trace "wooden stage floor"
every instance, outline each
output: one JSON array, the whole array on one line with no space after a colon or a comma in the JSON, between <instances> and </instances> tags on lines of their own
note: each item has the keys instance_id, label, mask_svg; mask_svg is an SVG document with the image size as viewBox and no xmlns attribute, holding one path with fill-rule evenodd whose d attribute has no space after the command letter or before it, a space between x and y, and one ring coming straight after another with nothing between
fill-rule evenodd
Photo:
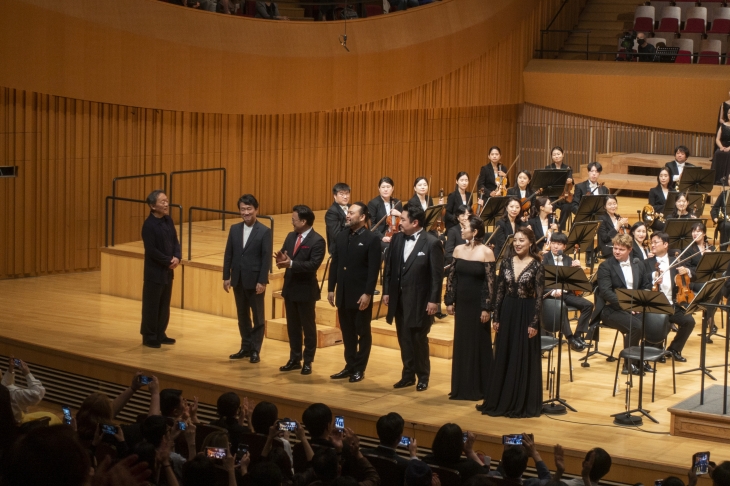
<instances>
[{"instance_id":1,"label":"wooden stage floor","mask_svg":"<svg viewBox=\"0 0 730 486\"><path fill-rule=\"evenodd\" d=\"M564 367L562 395L579 413L519 420L481 416L474 409L474 402L449 401L451 360L432 358L430 389L418 394L413 387L395 391L391 385L401 377L399 351L374 346L365 380L357 384L330 380L328 376L343 367L342 346L318 349L312 376L279 372L277 368L288 360L288 343L266 339L260 364L229 360L227 356L238 349L239 338L235 320L173 308L169 332L179 343L156 350L142 347L139 334L140 302L100 294L100 272L84 273L0 281L0 353L24 357L27 361L124 384L133 370L142 369L161 377L162 386L181 387L187 396L198 395L204 403L213 403L222 391L232 389L258 400L266 398L278 404L281 415L299 418L307 404L320 400L345 415L349 425L364 435L375 436L374 421L381 415L395 410L406 418L406 435L415 436L421 445L429 446L436 429L445 422L454 422L478 434L478 448L499 458L501 434L532 431L547 463L552 467L552 445L559 442L566 448L568 472L577 474L584 451L595 446L605 447L615 460L610 479L631 483L649 481L672 474L683 476L694 452L709 449L718 461L730 457L730 445L668 436L670 417L666 408L699 391L699 373L677 375L677 395L672 394L670 364L660 365L655 403L650 403L650 381L645 394L645 406L660 423L645 421L641 431L614 426L609 415L624 410L623 384L616 397L611 397L615 364L592 358L590 368L580 368L574 355L574 383L568 381L567 362ZM699 338L693 335L684 353L690 362L676 366L679 371L697 366L699 358ZM718 338L708 348L708 364L722 363L722 341ZM632 393L632 406L636 405L636 393ZM722 380L722 370L714 373Z\"/></svg>"}]
</instances>

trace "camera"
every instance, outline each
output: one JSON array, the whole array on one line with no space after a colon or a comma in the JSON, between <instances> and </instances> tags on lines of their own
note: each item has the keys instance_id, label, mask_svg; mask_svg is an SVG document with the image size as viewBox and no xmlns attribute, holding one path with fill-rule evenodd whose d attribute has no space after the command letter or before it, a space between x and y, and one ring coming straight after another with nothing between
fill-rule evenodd
<instances>
[{"instance_id":1,"label":"camera","mask_svg":"<svg viewBox=\"0 0 730 486\"><path fill-rule=\"evenodd\" d=\"M16 358L14 358L14 365L15 367L20 369L21 367L21 360Z\"/></svg>"},{"instance_id":2,"label":"camera","mask_svg":"<svg viewBox=\"0 0 730 486\"><path fill-rule=\"evenodd\" d=\"M177 424L179 430L181 431L185 431L187 428L186 422L182 421L178 421Z\"/></svg>"},{"instance_id":3,"label":"camera","mask_svg":"<svg viewBox=\"0 0 730 486\"><path fill-rule=\"evenodd\" d=\"M625 31L620 38L619 44L619 48L625 50L625 53L622 52L617 54L616 59L618 61L632 61L634 56L632 54L634 50L635 41L637 37L636 31Z\"/></svg>"}]
</instances>

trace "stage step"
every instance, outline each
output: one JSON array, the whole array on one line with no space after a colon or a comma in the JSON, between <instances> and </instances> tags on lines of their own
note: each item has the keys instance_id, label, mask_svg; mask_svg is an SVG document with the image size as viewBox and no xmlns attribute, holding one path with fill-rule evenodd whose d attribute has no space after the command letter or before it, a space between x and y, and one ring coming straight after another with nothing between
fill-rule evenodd
<instances>
[{"instance_id":1,"label":"stage step","mask_svg":"<svg viewBox=\"0 0 730 486\"><path fill-rule=\"evenodd\" d=\"M437 320L432 327L429 336L429 356L450 359L453 357L453 341L454 327L453 318L447 318L443 320ZM400 349L398 342L397 334L395 324L390 325L383 319L378 319L371 322L373 345L394 349Z\"/></svg>"},{"instance_id":2,"label":"stage step","mask_svg":"<svg viewBox=\"0 0 730 486\"><path fill-rule=\"evenodd\" d=\"M342 335L339 328L318 324L317 327L317 348L327 347L342 344ZM288 342L288 336L286 318L279 318L275 319L270 319L266 320L266 325L265 334L266 338L286 342Z\"/></svg>"}]
</instances>

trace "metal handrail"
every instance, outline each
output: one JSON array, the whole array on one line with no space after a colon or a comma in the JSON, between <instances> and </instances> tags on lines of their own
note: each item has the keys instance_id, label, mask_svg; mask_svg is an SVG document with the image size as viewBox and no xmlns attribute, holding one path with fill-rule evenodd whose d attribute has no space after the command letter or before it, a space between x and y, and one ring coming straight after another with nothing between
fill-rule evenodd
<instances>
[{"instance_id":1,"label":"metal handrail","mask_svg":"<svg viewBox=\"0 0 730 486\"><path fill-rule=\"evenodd\" d=\"M109 200L140 203L147 204L147 200L139 200L114 196L106 196L105 201L105 231L104 246L109 247L108 241L109 211ZM181 205L173 204L169 204L170 207L177 207L180 211L180 228L179 241L182 241L183 235L183 208ZM115 215L113 212L112 217L112 242L111 246L115 247L114 238Z\"/></svg>"},{"instance_id":2,"label":"metal handrail","mask_svg":"<svg viewBox=\"0 0 730 486\"><path fill-rule=\"evenodd\" d=\"M559 33L568 33L570 34L575 33L582 34L586 34L586 60L588 60L590 52L589 49L590 41L589 43L591 30L579 29L555 29L553 30L545 29L540 31L540 41L539 58L542 59L544 52L555 52L555 50L549 50L543 49L544 37L545 34L556 32ZM556 50L559 52L569 52L562 50Z\"/></svg>"},{"instance_id":3,"label":"metal handrail","mask_svg":"<svg viewBox=\"0 0 730 486\"><path fill-rule=\"evenodd\" d=\"M547 30L549 30L552 25L557 19L557 18L562 11L565 6L570 0L564 0L557 12L556 12L554 16L549 23L546 29Z\"/></svg>"},{"instance_id":4,"label":"metal handrail","mask_svg":"<svg viewBox=\"0 0 730 486\"><path fill-rule=\"evenodd\" d=\"M209 208L191 206L189 209L189 217L188 224L189 228L188 241L188 261L192 261L192 225L193 221L192 216L194 210L199 211L210 212L218 214L223 214L240 215L240 213L231 211L226 211ZM272 239L272 243L273 245L274 227L274 221L273 217L265 215L258 215L255 217L269 220L271 225ZM273 273L273 266L270 266L270 273Z\"/></svg>"},{"instance_id":5,"label":"metal handrail","mask_svg":"<svg viewBox=\"0 0 730 486\"><path fill-rule=\"evenodd\" d=\"M216 171L222 171L222 205L221 210L223 215L222 222L222 231L225 231L225 214L230 214L226 212L226 197L227 175L226 169L222 166L217 168L193 169L192 170L174 171L170 173L170 190L168 194L169 201L173 202L173 188L174 176L181 174L198 173ZM240 213L232 213L237 215Z\"/></svg>"},{"instance_id":6,"label":"metal handrail","mask_svg":"<svg viewBox=\"0 0 730 486\"><path fill-rule=\"evenodd\" d=\"M546 49L542 52L571 53L576 53L580 54L584 53L587 55L600 55L609 54L618 55L620 54L634 56L638 58L645 56L669 56L670 54L641 53L629 51L604 51L600 50L598 51L578 50L552 49ZM719 58L723 56L720 54L709 54L693 53L689 54L683 53L674 55L675 57L686 56L690 56L691 58L708 57L714 57ZM696 63L687 63L691 65Z\"/></svg>"},{"instance_id":7,"label":"metal handrail","mask_svg":"<svg viewBox=\"0 0 730 486\"><path fill-rule=\"evenodd\" d=\"M115 177L112 182L112 197L115 198L117 197L116 190L116 183L120 180L124 180L144 178L162 176L164 181L163 186L163 192L167 192L167 173L163 172L156 172L158 173L142 174L137 175L123 176ZM116 207L116 198L112 205L112 223L115 221ZM114 242L115 232L115 225L113 224L112 225L112 242Z\"/></svg>"}]
</instances>

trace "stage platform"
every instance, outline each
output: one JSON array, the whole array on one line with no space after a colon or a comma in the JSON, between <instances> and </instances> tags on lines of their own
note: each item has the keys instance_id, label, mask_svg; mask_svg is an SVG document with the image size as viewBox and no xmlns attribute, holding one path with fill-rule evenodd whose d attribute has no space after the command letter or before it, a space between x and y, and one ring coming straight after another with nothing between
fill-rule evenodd
<instances>
[{"instance_id":1,"label":"stage platform","mask_svg":"<svg viewBox=\"0 0 730 486\"><path fill-rule=\"evenodd\" d=\"M138 301L101 294L101 272L94 272L0 281L0 354L20 356L29 362L116 383L127 384L131 373L139 369L159 376L163 387L182 388L186 397L198 396L203 403L214 404L219 394L230 389L256 400L268 399L278 404L281 416L300 417L305 406L316 401L326 402L362 435L374 437L376 417L395 410L407 420L406 434L416 437L420 445L428 447L439 425L453 421L478 434L477 448L497 458L500 454L502 433L533 432L544 459L552 467L552 444L561 443L566 449L568 473L578 473L585 450L601 445L613 456L614 464L609 479L631 484L641 481L645 484L670 474L683 476L694 452L709 449L718 461L730 457L730 445L669 435L670 417L668 409L699 391L699 374L677 375L677 394L672 394L670 364L660 365L657 379L656 402L650 403L650 387L645 388L645 406L661 424L646 421L641 430L614 426L609 415L624 410L624 385L615 398L612 394L615 365L600 358L591 359L591 368L580 368L573 353L574 383L569 383L565 356L562 396L579 411L565 416L517 420L482 416L474 410L474 402L449 401L451 360L432 357L432 373L429 390L418 394L413 387L396 391L391 387L400 377L400 351L374 346L364 382L354 384L329 379L329 375L343 368L342 346L319 348L312 376L277 371L288 360L288 344L274 339L265 339L261 364L228 360L228 355L238 349L239 338L235 319L182 309L172 309L169 332L179 343L156 350L142 347L139 332L141 305ZM695 367L699 359L699 339L693 334L684 353L690 362L676 365L678 371ZM723 343L718 337L708 348L708 364L722 363ZM605 333L603 349L609 349L613 334ZM441 333L443 324L436 323L433 333ZM722 379L721 368L713 373ZM631 406L637 404L634 391Z\"/></svg>"}]
</instances>

